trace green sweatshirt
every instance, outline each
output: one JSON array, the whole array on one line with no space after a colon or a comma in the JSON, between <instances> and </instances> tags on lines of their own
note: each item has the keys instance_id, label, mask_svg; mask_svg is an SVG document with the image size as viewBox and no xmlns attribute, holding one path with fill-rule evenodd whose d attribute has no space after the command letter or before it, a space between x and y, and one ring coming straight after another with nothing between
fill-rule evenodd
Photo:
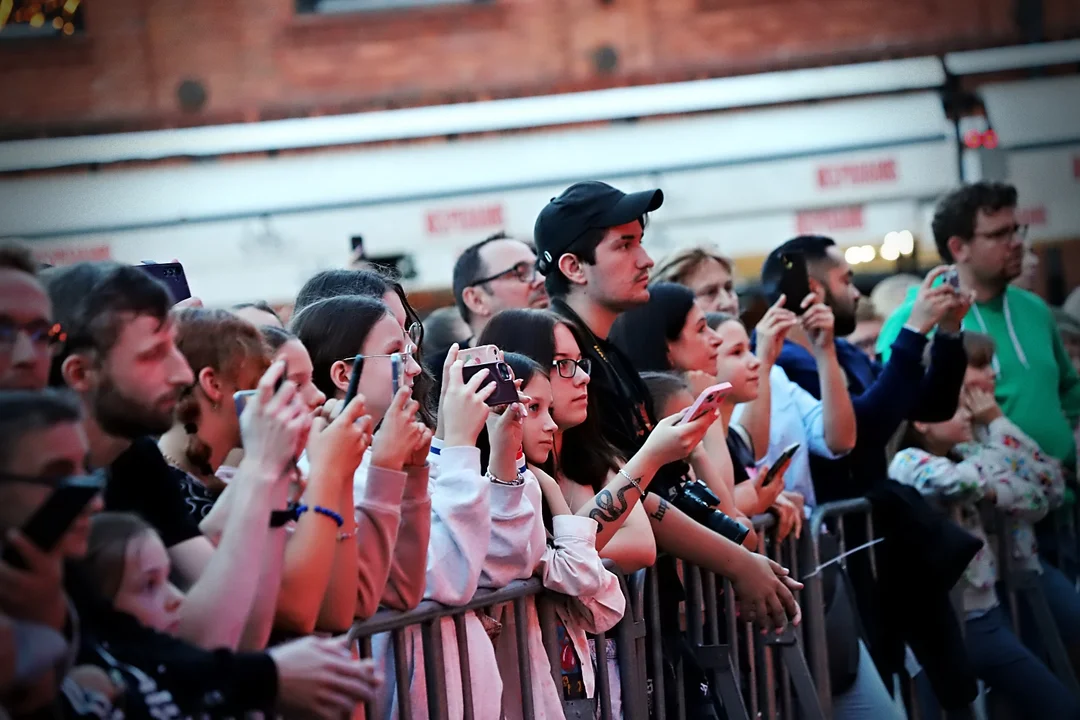
<instances>
[{"instance_id":1,"label":"green sweatshirt","mask_svg":"<svg viewBox=\"0 0 1080 720\"><path fill-rule=\"evenodd\" d=\"M1080 415L1080 378L1071 364L1049 308L1038 295L1010 285L1002 296L974 305L963 321L963 329L987 333L996 343L995 369L997 373L996 398L1006 416L1037 442L1044 452L1062 461L1067 467L1075 469L1077 450L1073 433ZM887 362L891 345L910 315L918 288L913 288L902 306L887 319L879 336L877 350Z\"/></svg>"}]
</instances>

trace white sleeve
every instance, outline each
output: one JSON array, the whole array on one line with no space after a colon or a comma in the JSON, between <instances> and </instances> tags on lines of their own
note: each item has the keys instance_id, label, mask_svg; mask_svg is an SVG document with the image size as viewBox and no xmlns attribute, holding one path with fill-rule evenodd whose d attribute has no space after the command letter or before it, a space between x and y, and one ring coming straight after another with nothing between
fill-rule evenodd
<instances>
[{"instance_id":1,"label":"white sleeve","mask_svg":"<svg viewBox=\"0 0 1080 720\"><path fill-rule=\"evenodd\" d=\"M552 517L553 533L553 544L545 551L537 572L546 588L567 595L565 611L589 633L606 632L620 621L625 610L625 599L618 577L604 567L603 562L595 548L596 524L592 519L568 515Z\"/></svg>"},{"instance_id":2,"label":"white sleeve","mask_svg":"<svg viewBox=\"0 0 1080 720\"><path fill-rule=\"evenodd\" d=\"M471 600L476 591L489 544L491 523L489 485L480 472L480 451L475 447L449 447L429 455L431 478L429 493L432 513L426 575L425 599L432 600L448 605L461 605Z\"/></svg>"},{"instance_id":3,"label":"white sleeve","mask_svg":"<svg viewBox=\"0 0 1080 720\"><path fill-rule=\"evenodd\" d=\"M521 485L509 486L489 481L491 502L491 536L479 583L481 588L501 588L513 581L530 577L540 560L546 546L542 515L540 486L532 472L526 469L524 473L524 481Z\"/></svg>"}]
</instances>

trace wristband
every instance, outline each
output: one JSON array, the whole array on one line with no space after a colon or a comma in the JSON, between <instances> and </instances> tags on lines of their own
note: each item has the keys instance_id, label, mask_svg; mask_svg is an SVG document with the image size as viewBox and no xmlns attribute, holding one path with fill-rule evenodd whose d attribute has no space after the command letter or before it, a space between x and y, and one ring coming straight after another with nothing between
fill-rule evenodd
<instances>
[{"instance_id":1,"label":"wristband","mask_svg":"<svg viewBox=\"0 0 1080 720\"><path fill-rule=\"evenodd\" d=\"M270 515L270 528L276 529L282 527L291 521L298 520L300 513L300 507L294 501L285 509L272 511Z\"/></svg>"},{"instance_id":2,"label":"wristband","mask_svg":"<svg viewBox=\"0 0 1080 720\"><path fill-rule=\"evenodd\" d=\"M519 472L513 481L504 480L497 477L489 471L485 473L485 477L488 481L499 485L515 487L523 485L525 479L523 473Z\"/></svg>"},{"instance_id":3,"label":"wristband","mask_svg":"<svg viewBox=\"0 0 1080 720\"><path fill-rule=\"evenodd\" d=\"M624 469L620 468L618 474L630 482L630 483L639 493L644 498L645 493L640 484L639 480L631 477Z\"/></svg>"},{"instance_id":4,"label":"wristband","mask_svg":"<svg viewBox=\"0 0 1080 720\"><path fill-rule=\"evenodd\" d=\"M320 506L315 506L310 508L306 505L299 505L296 511L297 517L310 509L311 511L325 516L333 520L339 529L344 525L344 518L336 512L327 508Z\"/></svg>"}]
</instances>

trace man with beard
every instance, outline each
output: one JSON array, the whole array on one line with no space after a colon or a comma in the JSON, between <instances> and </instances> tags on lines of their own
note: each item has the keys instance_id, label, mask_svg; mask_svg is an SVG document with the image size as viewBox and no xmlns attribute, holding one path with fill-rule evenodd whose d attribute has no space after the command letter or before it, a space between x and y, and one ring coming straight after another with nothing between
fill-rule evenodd
<instances>
[{"instance_id":1,"label":"man with beard","mask_svg":"<svg viewBox=\"0 0 1080 720\"><path fill-rule=\"evenodd\" d=\"M175 329L169 315L171 301L167 288L137 268L113 263L84 263L48 270L42 276L67 338L52 360L51 385L70 387L83 402L85 431L89 441L88 466L107 469L105 508L112 511L137 513L156 529L168 550L174 573L187 592L178 635L208 650L219 647L255 649L264 644L271 625L276 593L257 593L262 579L280 565L285 530L268 528L271 512L285 501L264 490L278 479L265 477L274 470L259 465L260 453L248 454L245 477L237 477L234 500L219 542L219 553L186 511L184 498L152 436L169 430L181 391L194 382L193 373L175 343Z\"/></svg>"},{"instance_id":2,"label":"man with beard","mask_svg":"<svg viewBox=\"0 0 1080 720\"><path fill-rule=\"evenodd\" d=\"M1040 297L1009 283L1022 274L1027 226L1018 224L1016 215L1017 191L1012 185L982 181L954 191L939 202L932 224L937 249L944 261L955 263L961 289L974 293L975 302L963 320L963 327L990 335L998 348L992 364L997 377L995 396L1004 414L1040 445L1041 449L1075 471L1076 447L1072 431L1080 417L1080 379L1071 363L1050 309ZM886 357L901 327L908 323L912 307L910 298L887 321L879 337L878 350Z\"/></svg>"}]
</instances>

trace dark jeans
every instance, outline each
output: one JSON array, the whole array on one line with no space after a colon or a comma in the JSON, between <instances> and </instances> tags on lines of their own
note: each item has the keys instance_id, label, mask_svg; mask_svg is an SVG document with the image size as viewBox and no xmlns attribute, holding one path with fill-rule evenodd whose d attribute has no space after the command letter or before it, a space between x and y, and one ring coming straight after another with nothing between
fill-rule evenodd
<instances>
[{"instance_id":1,"label":"dark jeans","mask_svg":"<svg viewBox=\"0 0 1080 720\"><path fill-rule=\"evenodd\" d=\"M1000 605L981 617L965 622L966 642L972 662L978 675L991 689L991 697L1000 697L1007 703L1014 717L1080 719L1080 698L1074 697L1043 663L1019 639L1014 633L1007 613Z\"/></svg>"}]
</instances>

